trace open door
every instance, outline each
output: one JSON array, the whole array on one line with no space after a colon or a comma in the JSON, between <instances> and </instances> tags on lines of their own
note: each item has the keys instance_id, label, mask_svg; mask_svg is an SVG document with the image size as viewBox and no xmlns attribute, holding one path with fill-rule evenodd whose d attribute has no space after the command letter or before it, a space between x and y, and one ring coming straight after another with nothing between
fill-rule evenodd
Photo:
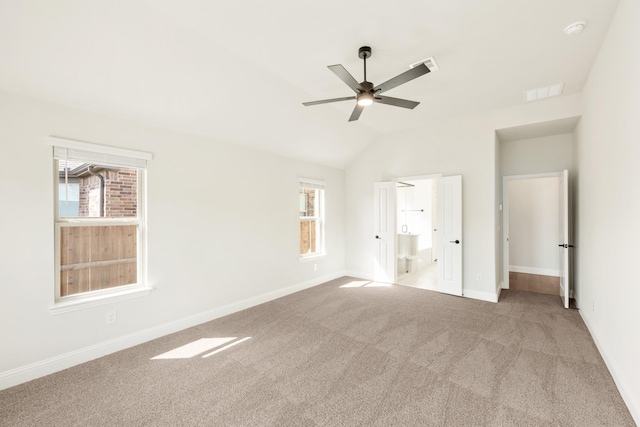
<instances>
[{"instance_id":1,"label":"open door","mask_svg":"<svg viewBox=\"0 0 640 427\"><path fill-rule=\"evenodd\" d=\"M380 182L374 184L374 235L372 236L375 240L374 271L374 280L379 282L390 283L394 283L396 271L395 240L395 192L396 184L393 182Z\"/></svg>"},{"instance_id":2,"label":"open door","mask_svg":"<svg viewBox=\"0 0 640 427\"><path fill-rule=\"evenodd\" d=\"M570 250L573 246L570 242L570 237L571 224L570 219L569 188L569 174L568 170L564 170L563 175L560 181L560 228L561 238L563 243L559 244L560 248L560 296L565 308L569 308L570 300L570 285L571 281L570 258Z\"/></svg>"},{"instance_id":3,"label":"open door","mask_svg":"<svg viewBox=\"0 0 640 427\"><path fill-rule=\"evenodd\" d=\"M437 203L438 213L437 217L438 225L438 240L437 244L438 262L438 291L445 293L462 296L462 177L457 176L442 177L438 181Z\"/></svg>"}]
</instances>

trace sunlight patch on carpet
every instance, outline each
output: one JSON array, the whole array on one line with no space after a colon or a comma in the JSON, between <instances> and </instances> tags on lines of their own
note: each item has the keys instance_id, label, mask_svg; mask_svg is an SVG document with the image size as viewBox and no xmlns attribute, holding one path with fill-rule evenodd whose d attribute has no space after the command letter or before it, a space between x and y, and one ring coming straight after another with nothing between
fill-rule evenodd
<instances>
[{"instance_id":1,"label":"sunlight patch on carpet","mask_svg":"<svg viewBox=\"0 0 640 427\"><path fill-rule=\"evenodd\" d=\"M363 280L354 280L339 287L342 288L349 288L372 287L388 287L393 286L393 285L389 283L375 282Z\"/></svg>"},{"instance_id":2,"label":"sunlight patch on carpet","mask_svg":"<svg viewBox=\"0 0 640 427\"><path fill-rule=\"evenodd\" d=\"M393 284L380 282L371 282L367 284L363 287L389 287L393 286Z\"/></svg>"},{"instance_id":3,"label":"sunlight patch on carpet","mask_svg":"<svg viewBox=\"0 0 640 427\"><path fill-rule=\"evenodd\" d=\"M238 338L236 337L223 337L219 338L204 338L197 340L154 357L150 360L165 359L182 359L191 358L205 352L225 344Z\"/></svg>"},{"instance_id":4,"label":"sunlight patch on carpet","mask_svg":"<svg viewBox=\"0 0 640 427\"><path fill-rule=\"evenodd\" d=\"M210 353L203 356L202 357L204 358L209 357L215 354L225 350L250 339L252 338L250 337L246 337L244 338L239 340L225 346Z\"/></svg>"},{"instance_id":5,"label":"sunlight patch on carpet","mask_svg":"<svg viewBox=\"0 0 640 427\"><path fill-rule=\"evenodd\" d=\"M347 288L362 287L369 283L372 283L369 281L352 281L350 282L345 284L339 287L342 288Z\"/></svg>"}]
</instances>

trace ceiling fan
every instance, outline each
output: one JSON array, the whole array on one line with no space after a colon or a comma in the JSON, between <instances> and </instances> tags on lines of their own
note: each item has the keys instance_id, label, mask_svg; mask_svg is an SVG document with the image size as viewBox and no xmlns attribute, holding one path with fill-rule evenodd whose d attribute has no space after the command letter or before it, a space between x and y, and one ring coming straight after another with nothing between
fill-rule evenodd
<instances>
[{"instance_id":1,"label":"ceiling fan","mask_svg":"<svg viewBox=\"0 0 640 427\"><path fill-rule=\"evenodd\" d=\"M366 60L371 57L371 48L368 46L359 47L358 57L364 60L364 81L359 83L355 79L341 64L327 66L328 68L353 90L357 94L354 96L307 102L302 104L307 106L351 100L358 100L355 107L348 121L353 121L358 120L365 106L371 105L375 102L405 108L412 109L419 105L419 102L389 97L387 96L380 96L380 94L430 72L429 68L423 63L381 84L374 86L373 83L367 81L366 68Z\"/></svg>"}]
</instances>

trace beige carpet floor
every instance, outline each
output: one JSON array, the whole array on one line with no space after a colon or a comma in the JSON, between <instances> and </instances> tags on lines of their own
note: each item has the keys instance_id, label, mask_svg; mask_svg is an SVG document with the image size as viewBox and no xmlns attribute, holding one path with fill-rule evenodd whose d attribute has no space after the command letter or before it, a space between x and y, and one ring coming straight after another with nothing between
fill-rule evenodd
<instances>
[{"instance_id":1,"label":"beige carpet floor","mask_svg":"<svg viewBox=\"0 0 640 427\"><path fill-rule=\"evenodd\" d=\"M401 286L379 286L349 278L343 278L140 345L0 392L0 426L583 426L631 426L635 425L577 310L563 310L557 297L518 291L503 291L498 305Z\"/></svg>"}]
</instances>

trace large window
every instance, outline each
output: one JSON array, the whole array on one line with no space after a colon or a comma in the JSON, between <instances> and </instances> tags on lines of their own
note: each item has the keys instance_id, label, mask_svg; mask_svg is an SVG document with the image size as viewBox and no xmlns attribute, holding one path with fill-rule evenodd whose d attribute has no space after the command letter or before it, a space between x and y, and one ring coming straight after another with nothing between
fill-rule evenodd
<instances>
[{"instance_id":1,"label":"large window","mask_svg":"<svg viewBox=\"0 0 640 427\"><path fill-rule=\"evenodd\" d=\"M146 171L146 161L151 158L151 154L55 138L51 138L54 157L56 203L55 222L56 264L55 299L58 304L83 302L88 299L94 300L145 288L145 201L144 186Z\"/></svg>"},{"instance_id":2,"label":"large window","mask_svg":"<svg viewBox=\"0 0 640 427\"><path fill-rule=\"evenodd\" d=\"M307 179L299 179L299 205L300 227L300 258L324 255L324 182Z\"/></svg>"}]
</instances>

